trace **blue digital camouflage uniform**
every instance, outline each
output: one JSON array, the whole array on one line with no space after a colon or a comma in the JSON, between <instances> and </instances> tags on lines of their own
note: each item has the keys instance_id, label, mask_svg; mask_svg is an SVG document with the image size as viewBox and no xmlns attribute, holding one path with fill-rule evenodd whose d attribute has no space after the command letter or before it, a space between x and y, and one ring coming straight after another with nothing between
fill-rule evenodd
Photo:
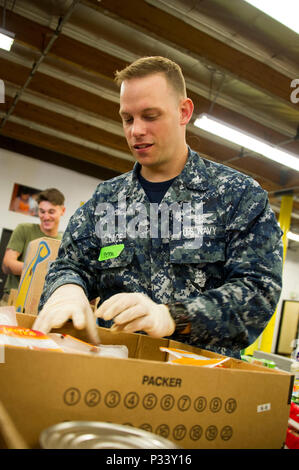
<instances>
[{"instance_id":1,"label":"blue digital camouflage uniform","mask_svg":"<svg viewBox=\"0 0 299 470\"><path fill-rule=\"evenodd\" d=\"M188 160L182 172L174 181L161 202L167 207L174 203L181 208L188 203L199 204L203 211L198 231L178 234L173 221L178 218L178 212L169 212L169 235L164 227L166 219L151 217L149 223L150 203L137 178L137 163L132 171L99 184L92 198L76 211L70 220L64 235L57 258L50 266L40 304L40 309L56 288L67 283L74 283L82 286L90 300L100 296L102 302L118 292L143 292L157 303L181 305L191 325L191 332L186 335L175 334L170 338L233 357L239 357L240 351L252 343L262 332L275 310L281 290L282 264L282 232L269 205L267 194L254 179L233 169L202 158L189 148ZM98 259L102 247L124 244L121 254L112 259L113 250L103 250L102 262ZM195 232L200 243L189 243ZM138 227L137 238L129 227ZM124 211L123 200L126 205L126 223L123 218ZM110 326L111 322L100 321L101 326ZM147 213L141 217L145 206Z\"/></svg>"}]
</instances>

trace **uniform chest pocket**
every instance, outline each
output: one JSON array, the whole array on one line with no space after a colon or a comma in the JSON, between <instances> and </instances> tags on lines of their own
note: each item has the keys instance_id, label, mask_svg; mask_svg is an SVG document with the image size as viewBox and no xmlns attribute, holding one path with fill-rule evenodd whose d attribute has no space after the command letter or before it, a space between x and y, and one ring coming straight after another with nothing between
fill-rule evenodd
<instances>
[{"instance_id":1,"label":"uniform chest pocket","mask_svg":"<svg viewBox=\"0 0 299 470\"><path fill-rule=\"evenodd\" d=\"M70 227L70 231L72 242L76 245L76 250L79 254L79 256L88 260L92 263L96 262L98 256L99 248L99 241L95 235L92 231L89 226L87 227L76 227L73 223Z\"/></svg>"},{"instance_id":2,"label":"uniform chest pocket","mask_svg":"<svg viewBox=\"0 0 299 470\"><path fill-rule=\"evenodd\" d=\"M117 256L109 258L109 254L113 255L113 245L106 245L101 248L102 256L101 255L101 251L97 263L99 290L100 297L104 300L107 298L107 292L110 296L122 292L131 292L138 291L136 284L138 284L138 276L136 272L136 267L134 264L134 247L131 246L124 243L124 247L120 253Z\"/></svg>"},{"instance_id":3,"label":"uniform chest pocket","mask_svg":"<svg viewBox=\"0 0 299 470\"><path fill-rule=\"evenodd\" d=\"M189 242L173 241L170 242L170 263L179 264L195 264L199 266L202 265L209 263L225 262L225 241L217 238L212 241L205 242L200 246L198 247L194 244Z\"/></svg>"},{"instance_id":4,"label":"uniform chest pocket","mask_svg":"<svg viewBox=\"0 0 299 470\"><path fill-rule=\"evenodd\" d=\"M217 239L217 243L214 239L212 243L209 241L201 246L195 248L184 243L170 242L170 263L174 286L176 293L176 300L196 297L201 293L208 289L219 287L223 283L224 273L223 268L225 261L225 242Z\"/></svg>"}]
</instances>

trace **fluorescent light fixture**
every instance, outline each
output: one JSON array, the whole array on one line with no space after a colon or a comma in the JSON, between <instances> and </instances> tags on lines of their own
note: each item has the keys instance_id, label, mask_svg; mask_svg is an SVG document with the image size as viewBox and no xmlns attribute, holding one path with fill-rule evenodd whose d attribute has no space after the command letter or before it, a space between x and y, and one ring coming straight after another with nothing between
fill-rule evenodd
<instances>
[{"instance_id":1,"label":"fluorescent light fixture","mask_svg":"<svg viewBox=\"0 0 299 470\"><path fill-rule=\"evenodd\" d=\"M283 24L297 33L299 33L299 4L298 0L245 0L245 1L263 12L274 19Z\"/></svg>"},{"instance_id":2,"label":"fluorescent light fixture","mask_svg":"<svg viewBox=\"0 0 299 470\"><path fill-rule=\"evenodd\" d=\"M294 241L299 242L299 234L295 234L295 233L289 231L288 233L287 231L287 238L289 238L289 239Z\"/></svg>"},{"instance_id":3,"label":"fluorescent light fixture","mask_svg":"<svg viewBox=\"0 0 299 470\"><path fill-rule=\"evenodd\" d=\"M299 171L299 157L288 152L282 150L260 139L246 133L232 126L226 124L205 114L202 114L195 120L194 125L206 131L216 135L226 140L234 143L254 152L262 155L278 163L291 168L294 170Z\"/></svg>"},{"instance_id":4,"label":"fluorescent light fixture","mask_svg":"<svg viewBox=\"0 0 299 470\"><path fill-rule=\"evenodd\" d=\"M9 52L14 41L15 35L14 33L10 32L3 28L0 28L0 48L5 50Z\"/></svg>"}]
</instances>

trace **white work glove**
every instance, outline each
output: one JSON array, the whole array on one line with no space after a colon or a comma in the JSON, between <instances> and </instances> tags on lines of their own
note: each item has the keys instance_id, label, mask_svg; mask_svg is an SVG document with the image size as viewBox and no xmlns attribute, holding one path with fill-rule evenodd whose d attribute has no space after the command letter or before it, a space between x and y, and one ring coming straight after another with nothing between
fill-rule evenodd
<instances>
[{"instance_id":1,"label":"white work glove","mask_svg":"<svg viewBox=\"0 0 299 470\"><path fill-rule=\"evenodd\" d=\"M60 328L68 319L72 319L75 328L82 329L88 326L88 323L92 317L95 324L95 318L88 300L83 289L79 285L73 284L65 284L56 289L47 301L38 316L32 328L46 334L53 328Z\"/></svg>"},{"instance_id":2,"label":"white work glove","mask_svg":"<svg viewBox=\"0 0 299 470\"><path fill-rule=\"evenodd\" d=\"M166 305L154 303L147 295L140 293L121 293L112 296L99 307L95 313L96 316L106 320L114 319L114 324L111 330L129 332L143 331L155 338L173 335L175 328L175 323Z\"/></svg>"}]
</instances>

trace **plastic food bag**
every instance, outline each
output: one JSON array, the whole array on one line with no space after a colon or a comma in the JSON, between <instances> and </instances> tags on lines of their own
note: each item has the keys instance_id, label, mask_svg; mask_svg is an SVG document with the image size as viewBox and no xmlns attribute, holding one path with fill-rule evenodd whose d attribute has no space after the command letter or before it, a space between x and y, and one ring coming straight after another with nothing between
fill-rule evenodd
<instances>
[{"instance_id":1,"label":"plastic food bag","mask_svg":"<svg viewBox=\"0 0 299 470\"><path fill-rule=\"evenodd\" d=\"M194 353L179 349L171 348L160 347L160 350L169 353L168 362L175 364L194 365L208 367L223 367L225 362L226 362L230 359L229 357L221 358L216 358L216 359L198 355Z\"/></svg>"},{"instance_id":2,"label":"plastic food bag","mask_svg":"<svg viewBox=\"0 0 299 470\"><path fill-rule=\"evenodd\" d=\"M4 307L0 307L0 325L17 326L17 322L16 315L15 307L11 306L2 306Z\"/></svg>"},{"instance_id":3,"label":"plastic food bag","mask_svg":"<svg viewBox=\"0 0 299 470\"><path fill-rule=\"evenodd\" d=\"M69 335L54 333L45 334L39 331L18 326L17 321L15 307L6 306L0 308L0 345L5 345L33 349L43 349L68 353L73 353L86 354L98 357L128 358L128 348L124 345L105 345L95 346Z\"/></svg>"},{"instance_id":4,"label":"plastic food bag","mask_svg":"<svg viewBox=\"0 0 299 470\"><path fill-rule=\"evenodd\" d=\"M128 358L128 348L124 345L105 345L95 346L90 344L71 336L57 333L49 333L49 337L56 343L59 348L65 352L70 353L76 353L87 354L95 356L105 357Z\"/></svg>"},{"instance_id":5,"label":"plastic food bag","mask_svg":"<svg viewBox=\"0 0 299 470\"><path fill-rule=\"evenodd\" d=\"M245 355L241 355L241 359L246 362L257 365L262 365L269 368L274 369L278 368L277 367L275 363L275 362L272 361L267 359L261 358L257 358L253 356Z\"/></svg>"}]
</instances>

